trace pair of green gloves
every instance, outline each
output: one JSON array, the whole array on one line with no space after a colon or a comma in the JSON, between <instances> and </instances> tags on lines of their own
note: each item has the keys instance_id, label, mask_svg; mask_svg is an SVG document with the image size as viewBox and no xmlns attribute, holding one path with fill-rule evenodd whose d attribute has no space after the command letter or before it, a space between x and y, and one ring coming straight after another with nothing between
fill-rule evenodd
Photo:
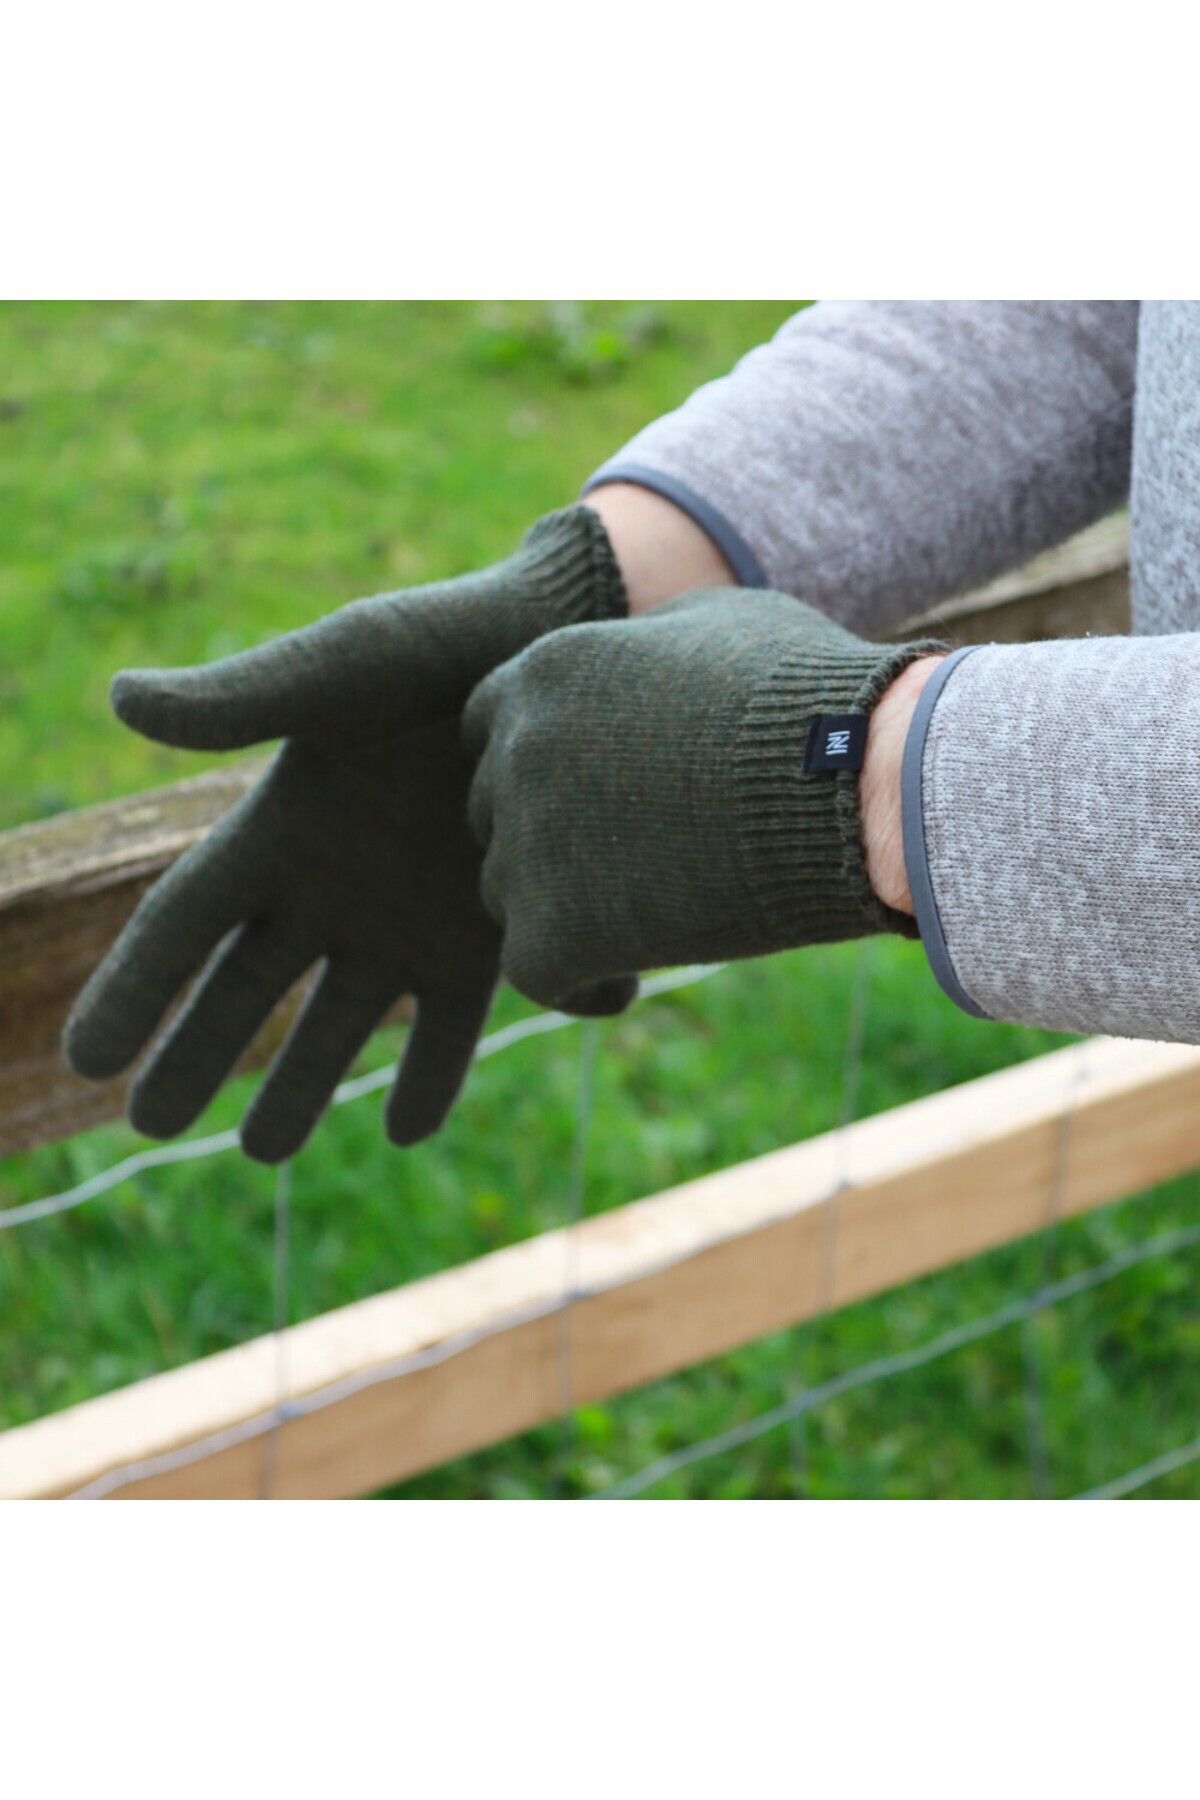
<instances>
[{"instance_id":1,"label":"pair of green gloves","mask_svg":"<svg viewBox=\"0 0 1200 1800\"><path fill-rule=\"evenodd\" d=\"M191 978L205 971L134 1083L129 1118L147 1136L172 1137L197 1119L285 992L318 964L317 982L241 1125L245 1152L267 1163L290 1157L308 1136L343 1074L398 997L413 995L417 1013L385 1111L389 1137L408 1146L439 1128L463 1084L500 974L531 999L584 1015L620 1012L635 996L639 971L680 962L744 957L886 929L911 930L911 921L879 904L866 880L856 781L869 711L895 674L934 645L867 645L792 597L757 591L700 591L631 621L619 569L600 516L581 505L540 520L511 559L461 579L355 602L316 624L203 668L120 673L111 698L121 720L156 741L187 748L231 750L282 737L281 750L256 788L156 883L78 999L65 1030L66 1057L80 1075L107 1080L134 1061Z\"/></svg>"}]
</instances>

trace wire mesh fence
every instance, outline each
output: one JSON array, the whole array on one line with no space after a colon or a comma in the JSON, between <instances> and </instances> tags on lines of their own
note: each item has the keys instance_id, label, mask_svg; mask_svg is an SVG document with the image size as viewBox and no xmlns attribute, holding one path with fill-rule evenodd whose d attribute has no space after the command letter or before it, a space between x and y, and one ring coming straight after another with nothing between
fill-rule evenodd
<instances>
[{"instance_id":1,"label":"wire mesh fence","mask_svg":"<svg viewBox=\"0 0 1200 1800\"><path fill-rule=\"evenodd\" d=\"M1089 1045L1073 1050L1066 1076L1067 1089L1032 1275L1023 1292L987 1312L976 1312L917 1342L907 1342L819 1377L813 1353L813 1324L799 1327L792 1337L783 1400L680 1446L593 1490L588 1497L619 1499L653 1494L684 1472L735 1454L775 1433L787 1431L796 1495L809 1493L806 1424L837 1402L949 1359L957 1353L1010 1330L1020 1333L1028 1492L1041 1498L1056 1491L1045 1402L1053 1367L1038 1327L1054 1310L1149 1263L1181 1259L1200 1246L1200 1224L1150 1234L1066 1275L1056 1270L1058 1236L1072 1147L1073 1094L1086 1075ZM118 1466L74 1491L77 1497L113 1496L153 1476L199 1464L236 1444L261 1443L261 1497L276 1494L279 1435L287 1423L313 1415L369 1387L398 1382L478 1348L516 1322L511 1316L482 1331L466 1333L314 1391L292 1392L287 1356L287 1330L293 1315L292 1169L286 1164L274 1177L270 1325L276 1350L273 1404L235 1425L163 1454ZM559 1475L569 1452L577 1403L570 1324L572 1310L597 1292L581 1281L575 1251L578 1227L588 1212L588 1156L598 1061L605 1053L602 1026L549 1012L518 1020L482 1040L477 1057L484 1062L535 1037L571 1030L579 1032L579 1054L569 1166L562 1205L563 1261L560 1290L528 1313L556 1321L557 1386L562 1418L562 1450L549 1458L542 1490L548 1497L565 1491ZM136 1152L64 1189L0 1211L0 1233L62 1217L161 1167L219 1157L237 1148L237 1133L230 1130ZM866 1047L873 946L864 943L853 954L835 1131L842 1140L857 1112ZM1200 1437L1169 1448L1078 1495L1087 1498L1114 1498L1133 1493L1200 1460ZM822 1213L818 1316L829 1310L839 1258L839 1197L850 1185L843 1159L836 1158L832 1188ZM715 964L669 972L645 983L641 1005L714 978L738 979ZM335 1105L349 1105L390 1083L390 1068L346 1080L338 1090Z\"/></svg>"}]
</instances>

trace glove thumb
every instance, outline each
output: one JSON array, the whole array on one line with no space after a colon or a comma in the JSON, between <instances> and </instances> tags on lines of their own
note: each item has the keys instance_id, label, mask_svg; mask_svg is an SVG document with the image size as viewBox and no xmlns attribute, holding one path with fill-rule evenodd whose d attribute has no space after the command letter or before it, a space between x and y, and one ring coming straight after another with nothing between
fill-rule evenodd
<instances>
[{"instance_id":1,"label":"glove thumb","mask_svg":"<svg viewBox=\"0 0 1200 1800\"><path fill-rule=\"evenodd\" d=\"M350 724L355 731L383 730L419 718L429 709L414 698L421 693L420 683L402 681L383 617L369 602L357 602L315 624L284 635L261 646L197 667L125 670L114 676L110 698L120 720L146 737L184 749L231 750L290 735L336 731Z\"/></svg>"}]
</instances>

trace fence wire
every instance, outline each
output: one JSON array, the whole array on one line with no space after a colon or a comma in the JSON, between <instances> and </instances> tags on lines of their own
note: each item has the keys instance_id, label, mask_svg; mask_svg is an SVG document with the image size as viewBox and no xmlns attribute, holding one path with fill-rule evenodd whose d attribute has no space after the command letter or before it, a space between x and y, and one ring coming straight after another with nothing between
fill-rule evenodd
<instances>
[{"instance_id":1,"label":"fence wire","mask_svg":"<svg viewBox=\"0 0 1200 1800\"><path fill-rule=\"evenodd\" d=\"M1022 1322L1030 1308L1045 1308L1100 1286L1146 1261L1200 1247L1200 1225L1154 1236L1095 1265L985 1315L959 1325L918 1346L864 1363L735 1427L677 1451L589 1498L628 1498L642 1492L686 1466L714 1457L761 1437L794 1417L856 1388L904 1374ZM239 1444L263 1436L291 1420L311 1415L362 1391L440 1365L516 1327L563 1313L571 1306L609 1291L604 1283L563 1292L539 1304L499 1317L487 1328L461 1334L311 1392L174 1450L113 1469L67 1497L100 1498L154 1477L186 1467ZM650 1277L678 1266L687 1256L663 1261L646 1272ZM736 1241L734 1233L717 1243Z\"/></svg>"},{"instance_id":2,"label":"fence wire","mask_svg":"<svg viewBox=\"0 0 1200 1800\"><path fill-rule=\"evenodd\" d=\"M274 1425L265 1439L260 1494L261 1499L274 1499L281 1425L288 1401L287 1328L290 1321L292 1163L286 1162L276 1170L273 1201L273 1334L274 1338L276 1391Z\"/></svg>"},{"instance_id":3,"label":"fence wire","mask_svg":"<svg viewBox=\"0 0 1200 1800\"><path fill-rule=\"evenodd\" d=\"M1090 1500L1122 1498L1143 1488L1159 1478L1178 1471L1200 1460L1200 1437L1189 1444L1151 1460L1102 1485L1076 1496L1079 1499Z\"/></svg>"},{"instance_id":4,"label":"fence wire","mask_svg":"<svg viewBox=\"0 0 1200 1800\"><path fill-rule=\"evenodd\" d=\"M523 1323L558 1316L558 1368L563 1426L561 1474L571 1447L574 1398L570 1321L575 1304L608 1291L607 1285L579 1285L576 1228L586 1215L586 1160L599 1040L599 1023L552 1011L518 1021L482 1038L475 1055L483 1060L534 1036L581 1026L580 1063L571 1162L565 1196L564 1269L560 1294L481 1328L293 1398L289 1392L286 1356L291 1310L291 1164L275 1172L272 1331L276 1345L275 1401L268 1410L169 1452L114 1468L68 1497L100 1498L204 1460L245 1442L263 1440L260 1493L266 1499L276 1493L281 1429L288 1421L313 1414L358 1392L435 1367ZM1157 1234L1067 1278L1054 1278L1053 1268L1066 1191L1074 1100L1086 1070L1086 1045L1080 1045L1069 1069L1067 1099L1059 1129L1040 1253L1042 1277L1029 1294L915 1345L858 1365L822 1382L793 1390L782 1403L705 1439L681 1447L588 1498L638 1498L685 1469L730 1453L785 1426L800 1427L815 1410L856 1389L897 1378L1010 1328L1021 1328L1031 1490L1038 1496L1051 1492L1040 1347L1033 1334L1039 1317L1050 1308L1111 1281L1142 1263L1200 1247L1200 1226ZM823 1314L836 1291L839 1196L849 1186L840 1142L857 1111L867 1012L869 947L859 946L843 1063L833 1183L823 1216L819 1279ZM136 1153L62 1192L0 1211L0 1231L61 1215L149 1170L210 1157L239 1146L233 1130ZM1200 1460L1200 1437L1077 1496L1083 1499L1121 1498ZM641 986L644 999L691 986L722 971L723 964L689 966L651 978ZM332 1104L345 1104L391 1084L390 1066L340 1084ZM807 1452L802 1435L792 1441L798 1492L807 1489ZM645 1272L652 1277L690 1259L686 1252ZM812 1346L806 1337L800 1355L806 1364ZM734 1242L740 1231L716 1242Z\"/></svg>"},{"instance_id":5,"label":"fence wire","mask_svg":"<svg viewBox=\"0 0 1200 1800\"><path fill-rule=\"evenodd\" d=\"M1076 1044L1070 1058L1065 1087L1064 1102L1055 1135L1054 1159L1041 1237L1036 1251L1040 1264L1038 1290L1045 1289L1053 1278L1066 1190L1075 1105L1087 1071L1087 1041ZM1025 1401L1027 1453L1031 1491L1037 1499L1049 1498L1053 1490L1045 1399L1046 1379L1037 1325L1042 1308L1031 1307L1021 1323L1021 1354Z\"/></svg>"},{"instance_id":6,"label":"fence wire","mask_svg":"<svg viewBox=\"0 0 1200 1800\"><path fill-rule=\"evenodd\" d=\"M962 1323L915 1347L864 1363L728 1430L664 1456L637 1473L590 1497L595 1498L633 1498L693 1464L717 1457L760 1438L791 1420L858 1388L904 1375L1023 1322L1038 1312L1107 1283L1146 1261L1200 1246L1199 1226L1155 1236L1075 1275L1050 1284L987 1315ZM1155 1477L1136 1470L1131 1474L1144 1476L1141 1485ZM1082 1497L1103 1497L1101 1489Z\"/></svg>"},{"instance_id":7,"label":"fence wire","mask_svg":"<svg viewBox=\"0 0 1200 1800\"><path fill-rule=\"evenodd\" d=\"M805 1371L811 1370L814 1351L813 1337L818 1321L828 1314L836 1288L841 1196L849 1185L845 1156L845 1132L857 1114L865 1049L870 988L872 939L862 937L856 945L846 1036L842 1058L841 1089L836 1126L834 1184L827 1204L822 1210L819 1254L817 1298L812 1318L802 1327L797 1344L797 1370L802 1379L793 1389L791 1398L796 1400L809 1384ZM806 1424L810 1408L795 1411L791 1439L791 1462L795 1489L798 1497L807 1497L811 1491Z\"/></svg>"},{"instance_id":8,"label":"fence wire","mask_svg":"<svg viewBox=\"0 0 1200 1800\"><path fill-rule=\"evenodd\" d=\"M139 1174L170 1165L194 1161L239 1148L238 1130L231 1129L201 1138L159 1146L135 1153L64 1191L0 1211L0 1231L31 1223L77 1208ZM530 1038L581 1024L580 1018L553 1010L517 1021L481 1039L475 1051L475 1061L486 1059ZM646 980L641 987L642 998L651 998L692 985L721 971L726 964L690 965ZM389 1086L394 1079L394 1068L389 1066L339 1084L329 1104L342 1105Z\"/></svg>"}]
</instances>

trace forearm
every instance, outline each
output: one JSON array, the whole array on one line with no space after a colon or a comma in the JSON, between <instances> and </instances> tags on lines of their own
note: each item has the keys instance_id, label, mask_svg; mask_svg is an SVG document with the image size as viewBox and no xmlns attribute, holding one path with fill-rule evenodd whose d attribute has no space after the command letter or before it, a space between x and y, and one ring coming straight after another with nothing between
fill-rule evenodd
<instances>
[{"instance_id":1,"label":"forearm","mask_svg":"<svg viewBox=\"0 0 1200 1800\"><path fill-rule=\"evenodd\" d=\"M1200 915L1200 780L1194 747L1200 737L1200 639L1199 635L1151 640L1095 640L981 649L963 657L946 673L927 722L917 718L920 696L947 658L928 655L907 666L872 712L858 794L867 876L880 902L917 919L934 972L954 999L975 1013L1053 1028L1200 1042L1200 978L1191 979ZM731 572L695 523L658 495L614 487L595 494L629 583L632 611L646 611L677 593L708 582L732 583Z\"/></svg>"},{"instance_id":2,"label":"forearm","mask_svg":"<svg viewBox=\"0 0 1200 1800\"><path fill-rule=\"evenodd\" d=\"M868 879L878 899L897 913L915 916L935 973L953 999L973 1013L1056 1029L1200 1042L1200 983L1193 950L1200 933L1200 832L1200 638L1200 634L1143 640L1114 639L996 647L914 661L888 688L873 711L858 796ZM731 583L731 570L700 528L661 496L613 487L588 498L607 517L637 612L703 582Z\"/></svg>"},{"instance_id":3,"label":"forearm","mask_svg":"<svg viewBox=\"0 0 1200 1800\"><path fill-rule=\"evenodd\" d=\"M885 633L915 611L1030 557L1118 505L1127 494L1138 309L1133 302L850 302L819 304L789 321L771 342L751 352L729 375L697 390L678 410L651 424L596 472L584 494L599 506L610 482L641 485L689 517L739 584L788 591L867 635Z\"/></svg>"},{"instance_id":4,"label":"forearm","mask_svg":"<svg viewBox=\"0 0 1200 1800\"><path fill-rule=\"evenodd\" d=\"M1091 639L1011 646L987 645L932 665L930 683L906 730L906 764L898 779L893 756L888 767L888 804L894 809L902 794L907 875L920 931L935 972L954 999L975 1013L1060 1030L1200 1043L1200 771L1200 634L1145 639Z\"/></svg>"}]
</instances>

